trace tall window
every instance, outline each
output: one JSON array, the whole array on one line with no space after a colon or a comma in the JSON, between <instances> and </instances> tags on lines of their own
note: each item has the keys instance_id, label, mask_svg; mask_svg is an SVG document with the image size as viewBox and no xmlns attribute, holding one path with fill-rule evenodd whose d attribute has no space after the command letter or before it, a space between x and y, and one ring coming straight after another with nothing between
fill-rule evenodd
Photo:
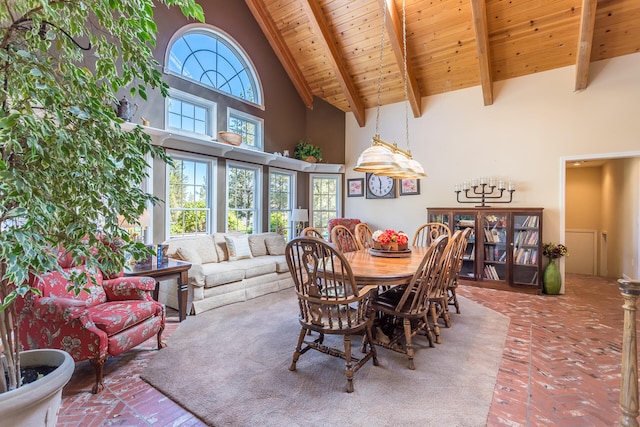
<instances>
[{"instance_id":1,"label":"tall window","mask_svg":"<svg viewBox=\"0 0 640 427\"><path fill-rule=\"evenodd\" d=\"M262 119L240 111L229 108L227 120L228 126L227 125L228 130L241 134L243 143L250 147L262 150L263 148L263 137L262 133L263 123Z\"/></svg>"},{"instance_id":2,"label":"tall window","mask_svg":"<svg viewBox=\"0 0 640 427\"><path fill-rule=\"evenodd\" d=\"M334 218L341 216L341 192L342 184L340 175L327 175L313 174L310 176L311 196L311 222L312 226L322 232L325 237L328 237L328 220Z\"/></svg>"},{"instance_id":3,"label":"tall window","mask_svg":"<svg viewBox=\"0 0 640 427\"><path fill-rule=\"evenodd\" d=\"M269 176L269 231L277 232L285 236L288 241L293 234L292 229L293 225L290 220L293 206L294 190L294 174L287 172L271 170Z\"/></svg>"},{"instance_id":4,"label":"tall window","mask_svg":"<svg viewBox=\"0 0 640 427\"><path fill-rule=\"evenodd\" d=\"M169 235L172 237L185 235L207 233L211 228L211 206L209 194L211 171L212 166L209 161L182 158L174 158L174 165L169 168L168 177L169 187L168 185Z\"/></svg>"},{"instance_id":5,"label":"tall window","mask_svg":"<svg viewBox=\"0 0 640 427\"><path fill-rule=\"evenodd\" d=\"M260 209L260 187L259 183L260 177L260 169L255 167L238 163L228 162L227 167L227 231L240 231L249 234L260 231L259 227Z\"/></svg>"},{"instance_id":6,"label":"tall window","mask_svg":"<svg viewBox=\"0 0 640 427\"><path fill-rule=\"evenodd\" d=\"M204 85L248 102L262 106L262 93L255 69L241 47L232 38L218 30L202 27L194 29L189 29L174 40L170 45L166 62L166 71Z\"/></svg>"}]
</instances>

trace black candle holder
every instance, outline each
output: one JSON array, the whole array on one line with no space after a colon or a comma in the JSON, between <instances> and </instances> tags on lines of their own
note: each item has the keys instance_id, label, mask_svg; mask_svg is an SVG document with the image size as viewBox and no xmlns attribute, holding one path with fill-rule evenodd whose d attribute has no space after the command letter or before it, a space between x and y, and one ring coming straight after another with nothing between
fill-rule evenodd
<instances>
[{"instance_id":1,"label":"black candle holder","mask_svg":"<svg viewBox=\"0 0 640 427\"><path fill-rule=\"evenodd\" d=\"M455 191L458 203L475 203L480 202L480 205L476 205L476 207L491 207L485 204L488 199L494 203L511 203L513 194L515 192L515 188L511 188L511 183L509 189L504 188L497 188L497 186L485 183L478 184L472 184L470 188L456 189ZM504 191L508 191L509 200L499 200L506 196ZM468 200L460 200L460 193L464 193L463 195Z\"/></svg>"}]
</instances>

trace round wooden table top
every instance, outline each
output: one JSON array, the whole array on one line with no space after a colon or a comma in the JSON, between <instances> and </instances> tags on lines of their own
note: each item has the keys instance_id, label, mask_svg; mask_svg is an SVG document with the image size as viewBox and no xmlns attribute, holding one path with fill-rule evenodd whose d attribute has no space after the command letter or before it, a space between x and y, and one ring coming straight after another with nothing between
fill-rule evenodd
<instances>
[{"instance_id":1,"label":"round wooden table top","mask_svg":"<svg viewBox=\"0 0 640 427\"><path fill-rule=\"evenodd\" d=\"M427 251L428 247L411 247L411 257L383 257L371 255L370 250L366 249L352 252L347 252L343 254L349 262L356 280L360 286L368 285L385 286L389 286L408 283L411 279L419 266Z\"/></svg>"}]
</instances>

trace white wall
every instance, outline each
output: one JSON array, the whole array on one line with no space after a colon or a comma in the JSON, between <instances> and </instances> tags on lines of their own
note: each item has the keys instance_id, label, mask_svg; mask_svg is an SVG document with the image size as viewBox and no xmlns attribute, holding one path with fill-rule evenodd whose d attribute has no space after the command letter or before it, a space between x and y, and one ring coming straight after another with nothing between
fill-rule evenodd
<instances>
[{"instance_id":1,"label":"white wall","mask_svg":"<svg viewBox=\"0 0 640 427\"><path fill-rule=\"evenodd\" d=\"M544 208L544 241L562 242L564 238L564 220L559 213L564 205L564 161L569 158L623 154L623 156L640 155L640 120L638 103L640 95L640 53L592 63L588 89L574 93L575 66L494 83L494 105L484 107L481 86L423 98L423 115L414 119L409 108L410 147L414 156L424 167L428 177L421 181L421 194L417 196L404 196L392 201L360 198L346 198L345 216L359 218L378 227L401 229L411 233L426 220L426 207L469 206L457 204L453 185L485 175L514 182L517 187L511 206ZM376 108L367 111L367 125L361 129L350 112L346 116L346 178L364 177L363 173L353 171L358 155L370 145L375 130ZM396 141L401 148L405 148L405 104L401 103L381 107L379 128L382 139L389 142Z\"/></svg>"}]
</instances>

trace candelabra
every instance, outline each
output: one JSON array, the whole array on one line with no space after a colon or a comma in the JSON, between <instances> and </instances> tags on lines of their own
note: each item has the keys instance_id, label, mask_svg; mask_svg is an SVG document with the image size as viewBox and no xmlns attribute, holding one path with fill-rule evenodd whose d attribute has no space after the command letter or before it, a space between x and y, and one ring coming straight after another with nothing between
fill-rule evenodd
<instances>
[{"instance_id":1,"label":"candelabra","mask_svg":"<svg viewBox=\"0 0 640 427\"><path fill-rule=\"evenodd\" d=\"M505 188L505 181L499 180L496 186L496 180L491 178L487 181L486 177L479 180L473 179L470 184L466 180L462 185L456 184L454 191L459 203L481 203L476 207L490 207L484 203L488 200L494 203L508 203L512 202L512 197L515 190L515 185L510 181ZM505 189L508 193L508 200L500 200L504 195ZM460 194L461 192L467 200L460 200Z\"/></svg>"}]
</instances>

